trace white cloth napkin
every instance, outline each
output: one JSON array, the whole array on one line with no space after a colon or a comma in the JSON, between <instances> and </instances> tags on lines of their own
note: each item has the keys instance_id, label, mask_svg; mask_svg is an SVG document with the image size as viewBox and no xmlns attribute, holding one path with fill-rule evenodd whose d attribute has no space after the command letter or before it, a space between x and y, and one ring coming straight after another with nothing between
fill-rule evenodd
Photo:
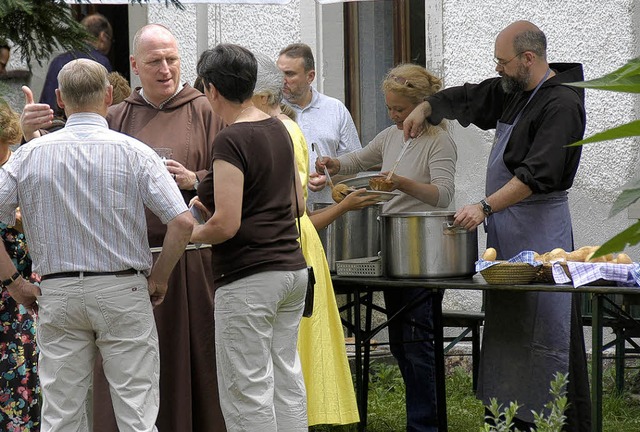
<instances>
[{"instance_id":1,"label":"white cloth napkin","mask_svg":"<svg viewBox=\"0 0 640 432\"><path fill-rule=\"evenodd\" d=\"M539 261L534 260L534 256L535 252L531 251L522 251L522 252L506 261L506 262L511 263L526 263L536 267L543 264ZM505 261L490 261L479 259L475 264L476 271L479 272L494 265L501 264Z\"/></svg>"}]
</instances>

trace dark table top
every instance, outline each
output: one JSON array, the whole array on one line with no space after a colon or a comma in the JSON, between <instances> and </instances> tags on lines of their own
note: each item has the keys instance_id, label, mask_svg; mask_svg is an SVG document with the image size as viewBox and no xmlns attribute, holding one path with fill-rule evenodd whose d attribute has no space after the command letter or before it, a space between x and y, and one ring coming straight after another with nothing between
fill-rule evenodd
<instances>
[{"instance_id":1,"label":"dark table top","mask_svg":"<svg viewBox=\"0 0 640 432\"><path fill-rule=\"evenodd\" d=\"M517 285L488 284L479 273L471 277L462 278L430 279L393 279L382 277L361 277L333 276L332 281L336 291L349 290L356 286L361 290L377 291L383 289L406 288L416 288L474 290L535 291L558 292L579 292L605 294L640 294L640 287L625 287L617 286L613 281L611 286L587 285L575 288L570 284L535 284Z\"/></svg>"}]
</instances>

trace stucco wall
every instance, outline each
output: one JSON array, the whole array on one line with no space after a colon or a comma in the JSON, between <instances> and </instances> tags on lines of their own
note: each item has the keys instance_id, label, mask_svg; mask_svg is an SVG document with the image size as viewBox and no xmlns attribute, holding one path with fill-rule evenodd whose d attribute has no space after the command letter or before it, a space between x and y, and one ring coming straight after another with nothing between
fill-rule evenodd
<instances>
[{"instance_id":1,"label":"stucco wall","mask_svg":"<svg viewBox=\"0 0 640 432\"><path fill-rule=\"evenodd\" d=\"M426 0L427 10L438 14L437 19L428 22L429 41L442 45L427 52L427 59L433 70L441 70L446 86L478 81L496 75L492 61L494 39L500 29L516 19L530 19L547 34L549 61L574 61L583 63L586 79L598 77L623 65L627 60L640 55L640 0L581 0L524 2L513 0L472 3L465 0ZM339 54L343 44L341 5L318 6L313 0L293 0L287 5L186 5L185 11L153 4L147 7L132 6L136 11L145 10L146 21L163 23L173 30L179 41L182 54L182 78L192 83L196 76L195 67L200 49L221 42L239 43L274 58L282 47L291 42L302 41L313 46L318 62L318 88L341 99L344 60ZM570 195L576 242L578 246L601 243L632 223L625 212L611 219L607 217L618 188L637 172L640 142L636 138L585 146L580 168ZM483 132L472 126L468 128L453 127L459 153L456 200L458 206L479 200L483 195L485 166L493 132ZM587 89L587 135L638 118L640 97ZM33 83L37 92L41 73L35 67ZM463 305L477 303L473 296L461 296ZM636 261L640 259L640 248L634 247L629 252ZM479 238L481 252L484 247L484 236L481 231ZM16 55L10 63L16 67Z\"/></svg>"},{"instance_id":2,"label":"stucco wall","mask_svg":"<svg viewBox=\"0 0 640 432\"><path fill-rule=\"evenodd\" d=\"M494 39L499 30L514 20L528 19L537 24L547 35L549 62L583 62L586 79L598 77L619 67L639 54L640 0L619 0L604 2L597 0L579 0L536 2L507 1L478 3L476 8L464 0L426 0L428 10L442 15L428 26L430 40L442 42L440 49L427 54L428 62L435 62L437 70L441 70L447 87L496 76L492 60ZM230 6L208 5L208 46L221 42L234 42L275 57L279 49L293 41L304 41L313 46L319 59L319 83L340 81L344 64L333 53L342 46L342 32L336 30L340 5L318 6L311 0L294 0L287 6ZM600 244L632 223L625 212L609 220L608 214L618 188L631 178L637 170L640 144L637 139L628 139L602 144L588 145L584 149L580 168L570 195L576 245ZM459 152L456 200L458 206L477 201L483 196L485 167L493 133L481 131L474 127L464 128L454 124L453 129ZM640 107L639 97L588 89L586 103L588 119L586 135L638 118ZM164 22L172 28L180 40L183 53L183 78L191 83L195 77L196 46L193 29L195 6L187 6L186 13L155 6L149 6L149 21ZM449 307L474 308L479 299L477 292L446 299ZM337 97L343 96L332 86L324 91ZM636 260L640 258L639 248L628 250ZM480 229L480 251L484 249L485 236ZM322 61L325 52L331 61Z\"/></svg>"},{"instance_id":3,"label":"stucco wall","mask_svg":"<svg viewBox=\"0 0 640 432\"><path fill-rule=\"evenodd\" d=\"M442 35L443 45L442 68L446 86L460 85L466 82L474 82L496 75L493 62L493 43L498 31L513 21L526 18L538 25L546 34L548 41L548 61L553 62L583 62L586 79L596 78L621 66L628 60L638 55L638 17L640 13L640 2L633 0L604 2L593 0L584 1L538 2L502 1L493 6L483 2L480 8L471 8L465 0L444 0L442 4ZM580 167L570 194L570 201L576 245L600 244L632 223L625 212L611 219L607 216L619 188L637 172L639 143L637 138L584 146ZM472 126L465 129L457 125L454 133L458 146L457 205L475 201L483 196L484 172L493 132L484 132ZM587 89L586 102L588 120L586 135L620 124L628 122L638 117L638 97ZM476 300L472 297L447 298L452 306L461 303L463 307ZM628 250L636 261L640 258L639 249L635 247ZM480 250L484 249L485 236L480 235Z\"/></svg>"},{"instance_id":4,"label":"stucco wall","mask_svg":"<svg viewBox=\"0 0 640 432\"><path fill-rule=\"evenodd\" d=\"M179 41L182 54L182 80L193 83L197 75L196 66L199 54L196 36L197 21L205 14L206 24L204 35L206 42L204 46L211 47L223 42L240 44L253 51L261 52L275 59L279 50L289 43L300 40L300 1L294 0L289 5L207 5L203 8L193 5L186 5L185 12L154 5L149 5L149 21L167 25Z\"/></svg>"}]
</instances>

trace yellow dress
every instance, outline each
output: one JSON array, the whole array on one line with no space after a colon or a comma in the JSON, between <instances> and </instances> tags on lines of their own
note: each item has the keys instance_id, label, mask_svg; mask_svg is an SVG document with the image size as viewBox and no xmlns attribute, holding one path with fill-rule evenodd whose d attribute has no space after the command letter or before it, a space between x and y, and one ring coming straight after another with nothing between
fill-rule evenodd
<instances>
[{"instance_id":1,"label":"yellow dress","mask_svg":"<svg viewBox=\"0 0 640 432\"><path fill-rule=\"evenodd\" d=\"M302 318L299 330L298 347L307 392L308 426L320 424L349 424L359 422L359 417L353 383L346 353L343 329L336 301L325 252L317 232L306 212L300 219L302 248L307 264L313 267L316 278L313 315L309 318ZM295 155L306 202L307 194L308 166L308 151L306 142L301 130L293 120L283 120L294 144Z\"/></svg>"}]
</instances>

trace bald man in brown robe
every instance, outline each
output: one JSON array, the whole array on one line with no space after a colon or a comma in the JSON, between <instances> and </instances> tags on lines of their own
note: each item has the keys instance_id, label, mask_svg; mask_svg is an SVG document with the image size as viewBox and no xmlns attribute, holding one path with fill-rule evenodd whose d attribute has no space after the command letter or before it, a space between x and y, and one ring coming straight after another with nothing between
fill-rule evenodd
<instances>
[{"instance_id":1,"label":"bald man in brown robe","mask_svg":"<svg viewBox=\"0 0 640 432\"><path fill-rule=\"evenodd\" d=\"M134 51L131 57L132 70L140 77L142 88L136 88L125 101L111 108L107 117L110 128L132 136L152 147L172 149L172 157L167 162L167 168L174 177L187 203L195 196L198 183L212 166L212 146L215 135L223 126L222 121L212 111L204 95L188 85L180 83L180 58L175 37L165 27L151 24L140 29L134 38ZM160 411L156 424L161 432L196 431L225 431L224 421L218 404L213 321L213 283L210 248L188 248L171 275L168 292L164 303L154 310L159 335L161 363L160 376ZM94 390L94 432L117 431L111 412L105 409L106 383L97 378ZM152 249L161 245L165 227L153 214L147 211L148 237Z\"/></svg>"}]
</instances>

